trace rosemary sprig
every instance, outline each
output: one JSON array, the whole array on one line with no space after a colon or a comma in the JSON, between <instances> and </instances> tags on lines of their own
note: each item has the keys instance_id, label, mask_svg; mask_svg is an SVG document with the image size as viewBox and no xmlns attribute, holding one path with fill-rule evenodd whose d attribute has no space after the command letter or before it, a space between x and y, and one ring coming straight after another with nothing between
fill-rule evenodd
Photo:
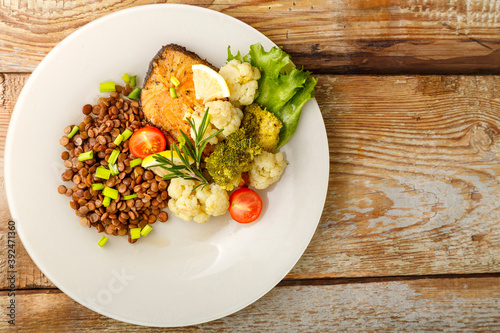
<instances>
[{"instance_id":1,"label":"rosemary sprig","mask_svg":"<svg viewBox=\"0 0 500 333\"><path fill-rule=\"evenodd\" d=\"M203 138L209 125L209 109L207 107L200 125L197 129L194 122L190 119L186 118L194 133L193 143L188 135L181 130L180 145L172 144L170 158L157 154L154 155L154 159L160 164L153 165L161 167L170 172L162 178L166 180L177 178L182 178L188 180L193 180L201 182L193 190L200 186L204 187L210 183L207 180L204 176L201 169L201 162L203 151L209 140L214 137L222 131L222 129L204 139ZM182 164L175 164L173 151L175 151ZM193 162L191 164L190 157Z\"/></svg>"}]
</instances>

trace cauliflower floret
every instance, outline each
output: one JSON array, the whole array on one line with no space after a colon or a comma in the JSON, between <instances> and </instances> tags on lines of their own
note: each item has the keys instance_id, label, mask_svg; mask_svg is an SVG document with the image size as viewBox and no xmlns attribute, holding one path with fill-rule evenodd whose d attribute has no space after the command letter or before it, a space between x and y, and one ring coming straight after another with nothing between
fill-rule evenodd
<instances>
[{"instance_id":1,"label":"cauliflower floret","mask_svg":"<svg viewBox=\"0 0 500 333\"><path fill-rule=\"evenodd\" d=\"M196 129L198 129L201 124L205 111L201 108L196 107L194 112L190 115L189 115L194 124ZM213 126L211 122L210 121L203 137L203 140L207 138L218 131L218 129ZM218 144L219 140L217 136L215 136L209 140L208 139L208 143L213 145ZM195 134L193 128L191 128L190 133L191 138L194 138ZM211 114L211 111L208 112Z\"/></svg>"},{"instance_id":2,"label":"cauliflower floret","mask_svg":"<svg viewBox=\"0 0 500 333\"><path fill-rule=\"evenodd\" d=\"M243 112L238 108L234 106L228 101L215 101L211 102L207 102L205 106L209 108L210 122L217 130L224 129L218 136L219 141L221 141L234 132L240 127L241 121L243 117Z\"/></svg>"},{"instance_id":3,"label":"cauliflower floret","mask_svg":"<svg viewBox=\"0 0 500 333\"><path fill-rule=\"evenodd\" d=\"M257 189L264 189L271 185L279 180L287 164L286 160L281 152L275 154L265 151L263 151L260 155L256 156L250 166L250 169L248 173L249 179L250 184L249 185Z\"/></svg>"},{"instance_id":4,"label":"cauliflower floret","mask_svg":"<svg viewBox=\"0 0 500 333\"><path fill-rule=\"evenodd\" d=\"M216 216L223 215L229 207L229 196L227 192L223 190L216 184L212 184L208 185L203 188L199 187L193 191L193 189L198 183L192 180L187 180L180 178L173 178L168 188L168 193L171 198L168 203L169 209L178 217L186 221L193 219L198 223L203 223L209 220L210 216Z\"/></svg>"},{"instance_id":5,"label":"cauliflower floret","mask_svg":"<svg viewBox=\"0 0 500 333\"><path fill-rule=\"evenodd\" d=\"M244 105L249 105L253 102L258 86L258 81L261 76L259 69L246 62L241 62L235 59L230 61L220 69L219 74L224 78L228 85L230 92L229 100L237 106Z\"/></svg>"}]
</instances>

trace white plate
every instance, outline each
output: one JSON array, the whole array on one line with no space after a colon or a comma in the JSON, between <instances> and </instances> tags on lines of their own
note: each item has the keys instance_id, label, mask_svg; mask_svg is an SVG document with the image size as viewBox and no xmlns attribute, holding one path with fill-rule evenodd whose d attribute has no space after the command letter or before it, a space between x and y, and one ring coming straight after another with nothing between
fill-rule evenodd
<instances>
[{"instance_id":1,"label":"white plate","mask_svg":"<svg viewBox=\"0 0 500 333\"><path fill-rule=\"evenodd\" d=\"M305 250L313 235L321 215L326 196L329 172L329 158L326 132L321 113L315 100L309 101L304 108L298 130L292 139L283 149L289 164L280 182L261 193L265 204L262 219L249 225L236 224L227 214L201 225L179 220L171 214L169 222L153 224L154 230L145 238L132 245L123 237L111 237L103 249L96 244L101 236L96 230L80 226L68 198L57 193L64 168L60 156L63 149L58 142L68 124L77 124L83 119L82 105L96 102L99 82L120 79L124 72L137 74L143 79L151 59L162 46L169 43L179 43L219 67L225 62L228 46L246 53L252 43L260 42L267 50L275 44L251 27L233 18L214 11L192 6L163 4L137 7L114 13L90 23L72 34L55 47L31 75L20 96L11 119L6 146L5 176L9 207L23 243L34 262L55 285L79 303L106 316L135 324L166 327L192 325L209 321L231 314L254 302L275 286L292 268Z\"/></svg>"}]
</instances>

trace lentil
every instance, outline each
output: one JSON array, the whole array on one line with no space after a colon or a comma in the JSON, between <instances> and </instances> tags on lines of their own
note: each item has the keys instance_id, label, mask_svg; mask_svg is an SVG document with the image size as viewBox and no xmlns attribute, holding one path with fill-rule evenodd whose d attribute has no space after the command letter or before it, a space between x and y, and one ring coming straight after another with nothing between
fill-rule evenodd
<instances>
[{"instance_id":1,"label":"lentil","mask_svg":"<svg viewBox=\"0 0 500 333\"><path fill-rule=\"evenodd\" d=\"M66 169L61 176L62 181L72 181L74 185L70 186L60 185L57 192L71 198L70 206L80 218L79 222L82 226L95 227L99 233L104 232L109 235L128 236L129 243L135 243L138 239L131 239L129 230L137 227L142 228L149 224L155 223L157 219L165 223L168 219L168 213L159 209L166 207L168 181L162 179L149 170L145 170L140 166L130 168L130 161L137 158L130 153L128 140L121 142L118 146L114 144L115 138L126 129L134 130L147 125L144 115L140 108L138 101L131 101L120 95L130 93L132 89L128 83L125 87L117 86L117 91L111 93L109 98L100 98L96 105L85 104L82 108L84 119L79 125L79 130L71 139L67 137L74 125L67 126L64 130L65 135L60 138L59 143L67 149L61 153L61 158ZM108 167L107 161L115 148L120 151L116 164L120 173L106 180L95 177L95 170L101 165ZM108 207L101 206L104 197L100 191L92 190L92 183L103 183L107 186L116 189L119 193L117 200L112 200ZM83 162L78 160L78 155L89 150L94 150L94 157ZM123 196L137 194L137 198L124 201Z\"/></svg>"}]
</instances>

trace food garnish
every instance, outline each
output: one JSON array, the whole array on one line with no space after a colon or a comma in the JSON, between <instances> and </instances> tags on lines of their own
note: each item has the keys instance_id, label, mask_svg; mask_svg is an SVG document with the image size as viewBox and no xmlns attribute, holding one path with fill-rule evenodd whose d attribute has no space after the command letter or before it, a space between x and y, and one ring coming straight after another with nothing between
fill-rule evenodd
<instances>
[{"instance_id":1,"label":"food garnish","mask_svg":"<svg viewBox=\"0 0 500 333\"><path fill-rule=\"evenodd\" d=\"M115 92L116 90L115 82L113 81L109 82L104 82L100 83L100 92L102 93L111 92Z\"/></svg>"},{"instance_id":2,"label":"food garnish","mask_svg":"<svg viewBox=\"0 0 500 333\"><path fill-rule=\"evenodd\" d=\"M127 96L129 99L136 100L140 97L141 89L139 88L134 88L134 90Z\"/></svg>"},{"instance_id":3,"label":"food garnish","mask_svg":"<svg viewBox=\"0 0 500 333\"><path fill-rule=\"evenodd\" d=\"M140 235L144 237L148 235L149 233L153 228L148 224L149 225L147 225L141 230Z\"/></svg>"},{"instance_id":4,"label":"food garnish","mask_svg":"<svg viewBox=\"0 0 500 333\"><path fill-rule=\"evenodd\" d=\"M99 241L98 240L98 245L101 247L103 247L108 240L108 237L107 237L103 235Z\"/></svg>"},{"instance_id":5,"label":"food garnish","mask_svg":"<svg viewBox=\"0 0 500 333\"><path fill-rule=\"evenodd\" d=\"M70 132L67 136L69 140L70 139L73 138L74 135L79 131L79 127L77 126L73 126Z\"/></svg>"},{"instance_id":6,"label":"food garnish","mask_svg":"<svg viewBox=\"0 0 500 333\"><path fill-rule=\"evenodd\" d=\"M78 161L82 161L81 162L92 159L93 157L93 150L90 150L90 151L82 153L78 155Z\"/></svg>"},{"instance_id":7,"label":"food garnish","mask_svg":"<svg viewBox=\"0 0 500 333\"><path fill-rule=\"evenodd\" d=\"M195 189L200 186L204 187L209 184L201 169L202 155L205 148L209 140L221 132L220 130L206 138L204 136L209 124L209 113L207 109L198 128L195 123L189 118L187 120L194 132L193 143L185 132L181 130L182 146L180 147L176 144L171 145L171 152L169 157L159 154L154 154L153 157L158 163L153 166L158 167L165 169L168 172L162 177L166 180L176 178L199 181ZM177 160L174 160L174 152ZM180 165L177 161L180 160Z\"/></svg>"},{"instance_id":8,"label":"food garnish","mask_svg":"<svg viewBox=\"0 0 500 333\"><path fill-rule=\"evenodd\" d=\"M141 235L141 228L134 228L130 229L131 240L132 239L139 239Z\"/></svg>"},{"instance_id":9,"label":"food garnish","mask_svg":"<svg viewBox=\"0 0 500 333\"><path fill-rule=\"evenodd\" d=\"M222 76L217 72L211 68L207 66L202 64L192 65L193 74L193 78L196 96L196 99L203 100L203 103L205 103L212 100L226 98L230 96L229 88L226 82Z\"/></svg>"}]
</instances>

